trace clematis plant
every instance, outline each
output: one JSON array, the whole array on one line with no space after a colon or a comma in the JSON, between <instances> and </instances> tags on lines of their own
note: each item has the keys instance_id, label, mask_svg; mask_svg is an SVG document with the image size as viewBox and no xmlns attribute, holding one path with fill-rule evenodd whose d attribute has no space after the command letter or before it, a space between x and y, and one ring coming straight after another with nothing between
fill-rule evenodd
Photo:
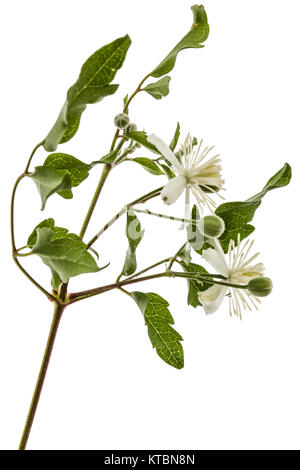
<instances>
[{"instance_id":1,"label":"clematis plant","mask_svg":"<svg viewBox=\"0 0 300 470\"><path fill-rule=\"evenodd\" d=\"M149 135L130 120L129 106L139 93L146 93L159 101L168 94L171 77L166 75L173 70L178 54L186 48L202 48L210 32L204 6L193 5L193 26L164 59L142 79L133 93L124 97L122 109L118 109L114 121L114 134L110 148L103 152L104 156L90 163L82 162L74 156L57 150L58 146L66 144L78 131L81 119L89 104L97 103L118 91L118 85L112 83L117 72L122 66L131 43L129 36L119 38L98 50L83 64L77 81L67 91L66 99L52 128L43 140L35 146L13 188L11 204L11 233L13 258L17 266L34 286L53 304L54 313L46 348L20 444L19 450L25 450L34 419L56 336L63 313L75 303L117 288L132 299L134 308L138 307L142 312L151 344L161 359L171 366L181 370L184 364L182 337L173 327L174 321L169 309L169 302L156 293L131 289L136 284L143 284L149 280L163 278L180 278L185 281L182 287L183 296L187 285L187 304L206 313L212 313L219 309L226 295L228 296L230 313L242 318L242 309L258 308L259 298L268 295L272 289L272 281L264 276L264 267L250 252L252 245L247 238L255 229L250 223L267 192L287 185L291 178L291 168L287 163L268 181L261 191L245 201L226 202L217 206L217 198L223 198L224 181L221 175L221 161L219 155L212 155L213 147L205 147L189 134L179 147L180 129L179 123L169 146L158 135ZM73 188L83 184L93 170L102 166L102 173L93 195L79 234L70 233L67 227L57 227L53 218L41 220L18 246L15 239L15 196L21 181L27 177L35 183L41 199L41 210L45 208L49 197L61 197L65 206L73 195ZM136 196L135 200L127 202L121 211L112 212L112 217L89 241L84 238L102 190L115 168L128 161L135 163L146 170L145 177L165 176L165 183L160 187L154 182L152 191ZM167 246L165 259L154 259L151 265L137 269L137 257L144 233L137 215L141 212L154 216L153 221L163 217L182 222L186 232L186 242L174 253L169 253ZM109 270L109 266L99 266L96 249L101 242L101 235L126 214L125 232L128 240L128 247L120 274L116 277ZM140 205L159 197L169 206L184 194L185 206L184 218L156 213ZM51 273L51 288L40 285L37 276L30 273L21 261L27 256L38 256ZM89 289L73 292L71 279L85 273L95 273L95 286ZM31 169L34 157L38 149L48 152L43 164ZM107 269L107 284L98 285L97 272ZM190 206L193 197L194 206Z\"/></svg>"}]
</instances>

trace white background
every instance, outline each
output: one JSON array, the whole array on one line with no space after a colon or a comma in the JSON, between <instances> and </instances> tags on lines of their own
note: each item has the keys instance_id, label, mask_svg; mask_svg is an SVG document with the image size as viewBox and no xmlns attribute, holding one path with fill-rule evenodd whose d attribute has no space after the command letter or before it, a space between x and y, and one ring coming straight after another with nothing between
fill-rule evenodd
<instances>
[{"instance_id":1,"label":"white background","mask_svg":"<svg viewBox=\"0 0 300 470\"><path fill-rule=\"evenodd\" d=\"M162 362L151 347L141 314L133 301L117 290L78 304L65 312L29 443L30 449L299 449L299 395L300 321L298 301L299 227L299 83L300 9L298 1L256 0L206 0L205 5L212 31L204 49L182 51L172 75L170 95L159 102L142 93L132 103L130 117L137 125L170 141L178 119L182 127L182 137L189 130L222 154L228 201L245 199L255 194L287 160L293 166L294 174L290 187L270 192L255 215L255 246L274 283L273 295L263 300L260 312L245 312L243 321L229 317L227 299L216 314L206 317L202 310L186 306L186 285L184 280L165 280L137 286L141 290L158 292L169 301L176 328L184 338L185 368L179 372ZM16 449L23 427L51 321L52 306L20 273L11 261L8 222L9 193L16 177L22 172L28 155L35 144L45 137L57 116L68 88L74 83L84 60L99 47L128 32L133 42L124 66L114 81L121 84L117 94L85 110L78 135L59 149L89 162L107 153L113 135L112 118L120 111L123 95L134 90L142 77L154 68L191 26L190 1L167 0L101 1L13 0L2 5L1 20L2 67L1 82L1 203L2 221L0 358L1 362L0 445L1 449ZM22 182L17 199L17 243L22 246L32 229L42 218L55 217L57 224L78 233L101 168L96 168L90 178L74 191L74 199L70 202L53 195L42 214L36 188L30 180ZM166 182L166 178L151 176L141 168L128 163L119 167L109 178L88 231L87 239L128 201ZM127 244L124 232L125 219L115 224L96 246L100 253L100 264L111 262L110 269L95 275L85 275L72 280L70 288L76 290L112 282L121 269ZM140 216L146 233L138 251L140 268L174 253L184 238L176 223ZM44 286L49 286L49 272L39 259L29 258L25 264ZM152 209L180 216L183 211L183 198L169 209L158 200L146 206ZM39 149L34 163L41 164L47 154ZM141 148L138 156L151 156Z\"/></svg>"}]
</instances>

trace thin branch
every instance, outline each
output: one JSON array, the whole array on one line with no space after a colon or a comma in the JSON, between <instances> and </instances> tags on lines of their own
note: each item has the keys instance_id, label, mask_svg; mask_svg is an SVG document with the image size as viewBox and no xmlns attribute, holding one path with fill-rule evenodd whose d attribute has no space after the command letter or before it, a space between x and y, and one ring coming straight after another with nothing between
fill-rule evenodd
<instances>
[{"instance_id":1,"label":"thin branch","mask_svg":"<svg viewBox=\"0 0 300 470\"><path fill-rule=\"evenodd\" d=\"M154 212L147 209L143 210L144 209L140 209L133 207L132 206L132 211L134 212L141 213L153 216L160 218L168 219L169 220L176 221L188 224L195 224L196 220L190 219L181 218L177 217Z\"/></svg>"},{"instance_id":2,"label":"thin branch","mask_svg":"<svg viewBox=\"0 0 300 470\"><path fill-rule=\"evenodd\" d=\"M30 282L36 286L43 294L47 296L48 299L53 302L56 302L57 300L54 296L40 285L25 269L16 258L14 255L13 258L17 266L21 271L27 278Z\"/></svg>"},{"instance_id":3,"label":"thin branch","mask_svg":"<svg viewBox=\"0 0 300 470\"><path fill-rule=\"evenodd\" d=\"M160 187L142 196L130 203L124 206L110 221L106 223L96 235L87 243L86 247L87 249L91 247L91 245L93 245L95 241L99 239L102 234L112 225L124 214L134 205L139 203L143 203L159 195L162 189L162 187Z\"/></svg>"},{"instance_id":4,"label":"thin branch","mask_svg":"<svg viewBox=\"0 0 300 470\"><path fill-rule=\"evenodd\" d=\"M33 157L35 154L38 148L42 146L44 143L44 139L43 141L37 144L34 148L28 160L24 173L27 174L29 170L29 167L33 158Z\"/></svg>"},{"instance_id":5,"label":"thin branch","mask_svg":"<svg viewBox=\"0 0 300 470\"><path fill-rule=\"evenodd\" d=\"M184 243L171 259L169 264L167 268L167 271L170 271L174 263L177 259L180 253L184 248L187 242L185 243Z\"/></svg>"},{"instance_id":6,"label":"thin branch","mask_svg":"<svg viewBox=\"0 0 300 470\"><path fill-rule=\"evenodd\" d=\"M13 187L11 199L10 214L10 229L11 233L12 255L15 263L22 273L26 276L28 280L38 288L42 293L46 295L48 299L52 301L56 301L56 298L39 284L26 270L20 263L17 258L17 256L28 256L26 255L21 255L17 253L16 245L15 240L15 227L14 223L15 213L15 200L16 192L18 188L19 184L22 180L24 178L28 176L28 170L33 157L36 151L39 147L43 145L43 141L35 146L29 157L25 170L17 179Z\"/></svg>"},{"instance_id":7,"label":"thin branch","mask_svg":"<svg viewBox=\"0 0 300 470\"><path fill-rule=\"evenodd\" d=\"M132 279L127 279L107 285L96 288L74 293L69 294L69 302L70 304L93 296L98 295L116 288L118 289L122 288L127 285L155 279L168 277L172 278L179 277L179 278L192 279L196 280L200 282L204 282L212 284L216 284L225 286L230 287L242 289L246 289L249 287L246 285L239 285L226 282L222 281L216 281L208 278L209 276L212 277L223 278L223 276L218 274L214 275L210 274L194 273L188 273L169 271Z\"/></svg>"},{"instance_id":8,"label":"thin branch","mask_svg":"<svg viewBox=\"0 0 300 470\"><path fill-rule=\"evenodd\" d=\"M139 84L135 91L132 94L129 98L123 109L124 114L125 113L129 111L128 110L130 104L133 99L142 89L141 88L144 83L151 75L151 73L150 73L146 75Z\"/></svg>"},{"instance_id":9,"label":"thin branch","mask_svg":"<svg viewBox=\"0 0 300 470\"><path fill-rule=\"evenodd\" d=\"M80 232L80 239L84 236L95 208L99 198L101 192L105 182L111 170L111 166L107 164L104 167L98 184L94 195L90 205L84 221Z\"/></svg>"},{"instance_id":10,"label":"thin branch","mask_svg":"<svg viewBox=\"0 0 300 470\"><path fill-rule=\"evenodd\" d=\"M169 262L172 259L169 257L154 264L136 273L131 276L126 278L126 280L134 279L135 278L147 272L152 269L161 265L162 264Z\"/></svg>"}]
</instances>

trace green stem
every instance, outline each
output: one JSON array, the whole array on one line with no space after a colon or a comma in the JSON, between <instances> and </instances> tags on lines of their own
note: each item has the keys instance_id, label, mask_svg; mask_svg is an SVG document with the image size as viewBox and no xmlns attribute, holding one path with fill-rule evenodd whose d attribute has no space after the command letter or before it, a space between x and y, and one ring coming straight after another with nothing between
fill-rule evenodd
<instances>
[{"instance_id":1,"label":"green stem","mask_svg":"<svg viewBox=\"0 0 300 470\"><path fill-rule=\"evenodd\" d=\"M25 269L19 262L17 258L14 255L13 257L14 261L17 266L20 270L27 278L30 282L34 285L51 301L56 301L56 298L49 292L40 285Z\"/></svg>"},{"instance_id":2,"label":"green stem","mask_svg":"<svg viewBox=\"0 0 300 470\"><path fill-rule=\"evenodd\" d=\"M139 84L137 88L132 94L129 98L125 106L124 107L123 111L124 113L128 112L129 105L135 96L141 91L142 91L141 88L144 83L148 77L149 78L151 75L152 74L147 74L142 80Z\"/></svg>"},{"instance_id":3,"label":"green stem","mask_svg":"<svg viewBox=\"0 0 300 470\"><path fill-rule=\"evenodd\" d=\"M10 214L10 229L11 235L12 253L14 261L17 266L30 282L36 286L40 291L46 295L48 299L52 301L56 301L55 297L53 296L36 281L25 269L16 258L18 254L17 252L15 240L15 229L14 225L15 211L15 200L16 192L18 188L19 184L24 177L28 176L28 170L33 157L36 151L43 143L42 142L35 146L29 158L25 170L17 179L13 187L11 199Z\"/></svg>"},{"instance_id":4,"label":"green stem","mask_svg":"<svg viewBox=\"0 0 300 470\"><path fill-rule=\"evenodd\" d=\"M11 199L10 214L10 223L11 239L13 254L16 252L16 248L14 230L14 209L15 197L18 186L21 181L26 175L25 173L22 173L17 179L13 187Z\"/></svg>"},{"instance_id":5,"label":"green stem","mask_svg":"<svg viewBox=\"0 0 300 470\"><path fill-rule=\"evenodd\" d=\"M110 151L111 153L114 149L116 142L119 137L120 132L118 128L117 131L115 133L110 149Z\"/></svg>"},{"instance_id":6,"label":"green stem","mask_svg":"<svg viewBox=\"0 0 300 470\"><path fill-rule=\"evenodd\" d=\"M162 264L169 262L171 259L171 257L167 258L149 266L141 271L138 272L129 277L126 278L126 280L130 280L135 278L149 271L150 270L155 268L161 265ZM117 281L119 280L118 278Z\"/></svg>"},{"instance_id":7,"label":"green stem","mask_svg":"<svg viewBox=\"0 0 300 470\"><path fill-rule=\"evenodd\" d=\"M130 147L126 149L120 157L114 161L113 165L114 167L121 163L121 162L131 160L129 159L125 159L125 157L129 154L133 153L136 149L137 147L135 144L134 146L130 148Z\"/></svg>"},{"instance_id":8,"label":"green stem","mask_svg":"<svg viewBox=\"0 0 300 470\"><path fill-rule=\"evenodd\" d=\"M135 96L141 91L142 91L141 88L143 84L146 80L152 74L149 74L145 76L136 89L129 98L126 104L123 109L123 113L128 113L128 111L129 105ZM111 146L110 151L114 150L115 145L120 133L119 129L116 130Z\"/></svg>"},{"instance_id":9,"label":"green stem","mask_svg":"<svg viewBox=\"0 0 300 470\"><path fill-rule=\"evenodd\" d=\"M70 304L93 296L98 295L116 288L120 289L127 285L150 280L155 279L167 277L176 277L188 279L194 279L198 281L206 282L206 283L223 285L229 287L244 289L247 289L247 285L240 285L207 279L206 275L201 275L196 273L186 273L170 271L166 271L164 272L155 274L137 278L133 278L127 279L120 281L107 285L96 288L74 293L69 294ZM223 278L223 276L218 274L215 275L207 274L207 276L211 276L216 277Z\"/></svg>"},{"instance_id":10,"label":"green stem","mask_svg":"<svg viewBox=\"0 0 300 470\"><path fill-rule=\"evenodd\" d=\"M29 167L35 153L39 147L43 145L43 141L41 142L35 146L30 155L25 169L23 173L18 177L13 187L11 199L10 216L11 238L13 253L17 252L16 251L16 248L14 232L14 209L15 197L18 186L20 182L24 177L28 176L28 173Z\"/></svg>"},{"instance_id":11,"label":"green stem","mask_svg":"<svg viewBox=\"0 0 300 470\"><path fill-rule=\"evenodd\" d=\"M26 253L22 253L16 252L16 257L25 257L33 255L33 252Z\"/></svg>"},{"instance_id":12,"label":"green stem","mask_svg":"<svg viewBox=\"0 0 300 470\"><path fill-rule=\"evenodd\" d=\"M89 208L79 235L81 239L84 236L96 205L103 187L106 180L111 170L111 166L106 164L104 167L98 184L96 190Z\"/></svg>"},{"instance_id":13,"label":"green stem","mask_svg":"<svg viewBox=\"0 0 300 470\"><path fill-rule=\"evenodd\" d=\"M28 160L24 173L27 174L33 157L38 148L42 146L44 143L44 139L43 141L36 145L33 150Z\"/></svg>"},{"instance_id":14,"label":"green stem","mask_svg":"<svg viewBox=\"0 0 300 470\"><path fill-rule=\"evenodd\" d=\"M99 232L87 243L86 247L87 249L91 247L108 228L112 225L124 214L134 205L139 203L143 203L159 195L162 189L162 187L160 187L142 196L128 204L112 218L109 222L105 224Z\"/></svg>"},{"instance_id":15,"label":"green stem","mask_svg":"<svg viewBox=\"0 0 300 470\"><path fill-rule=\"evenodd\" d=\"M112 167L109 165L105 165L102 174L92 201L83 224L80 234L80 237L83 238L98 200L100 194L103 186L110 171ZM139 84L137 88L132 95L131 95L123 109L124 113L128 111L129 105L138 92L141 91L141 87L145 81L151 74L147 74ZM110 152L114 150L117 139L120 137L120 132L118 128L114 136L110 149ZM126 140L124 135L124 139L122 139L117 149L120 150L125 140Z\"/></svg>"},{"instance_id":16,"label":"green stem","mask_svg":"<svg viewBox=\"0 0 300 470\"><path fill-rule=\"evenodd\" d=\"M23 246L19 248L16 249L17 253L19 254L19 252L23 250L28 248L28 245L24 245L26 246Z\"/></svg>"},{"instance_id":17,"label":"green stem","mask_svg":"<svg viewBox=\"0 0 300 470\"><path fill-rule=\"evenodd\" d=\"M45 351L33 396L20 443L19 450L25 450L32 426L41 394L47 371L51 357L52 352L60 321L65 307L62 304L56 303L52 322Z\"/></svg>"},{"instance_id":18,"label":"green stem","mask_svg":"<svg viewBox=\"0 0 300 470\"><path fill-rule=\"evenodd\" d=\"M171 259L169 264L167 268L167 271L170 271L175 261L176 261L179 254L184 248L186 244L185 242L176 253Z\"/></svg>"}]
</instances>

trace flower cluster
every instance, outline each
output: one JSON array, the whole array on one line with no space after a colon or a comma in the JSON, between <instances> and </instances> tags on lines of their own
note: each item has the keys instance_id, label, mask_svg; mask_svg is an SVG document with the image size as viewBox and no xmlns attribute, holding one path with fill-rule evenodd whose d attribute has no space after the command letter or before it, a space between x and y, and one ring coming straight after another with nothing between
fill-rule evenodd
<instances>
[{"instance_id":1,"label":"flower cluster","mask_svg":"<svg viewBox=\"0 0 300 470\"><path fill-rule=\"evenodd\" d=\"M264 275L264 267L262 263L251 264L259 254L249 255L254 242L248 239L242 244L240 234L237 235L237 244L231 239L228 246L228 261L218 239L225 230L224 220L215 215L203 217L199 223L200 231L207 236L207 242L212 247L202 250L202 257L225 279L223 284L214 283L211 287L198 293L199 301L207 314L214 313L220 306L225 296L229 297L229 311L231 316L235 315L242 319L242 310L258 309L259 297L267 295L272 291L272 284L270 280L267 291L256 289L255 295L248 286L250 281L259 278L269 281ZM185 191L185 219L189 219L190 211L190 195L194 195L201 216L207 207L212 214L216 206L213 196L223 197L218 191L223 190L224 181L221 175L222 167L219 153L208 159L205 159L214 147L203 147L203 139L195 150L190 132L176 155L158 136L153 134L148 137L148 141L155 146L170 165L175 175L164 187L161 193L162 201L168 205L173 204ZM205 219L208 219L206 234L203 230ZM215 237L211 235L217 226L219 231Z\"/></svg>"}]
</instances>

